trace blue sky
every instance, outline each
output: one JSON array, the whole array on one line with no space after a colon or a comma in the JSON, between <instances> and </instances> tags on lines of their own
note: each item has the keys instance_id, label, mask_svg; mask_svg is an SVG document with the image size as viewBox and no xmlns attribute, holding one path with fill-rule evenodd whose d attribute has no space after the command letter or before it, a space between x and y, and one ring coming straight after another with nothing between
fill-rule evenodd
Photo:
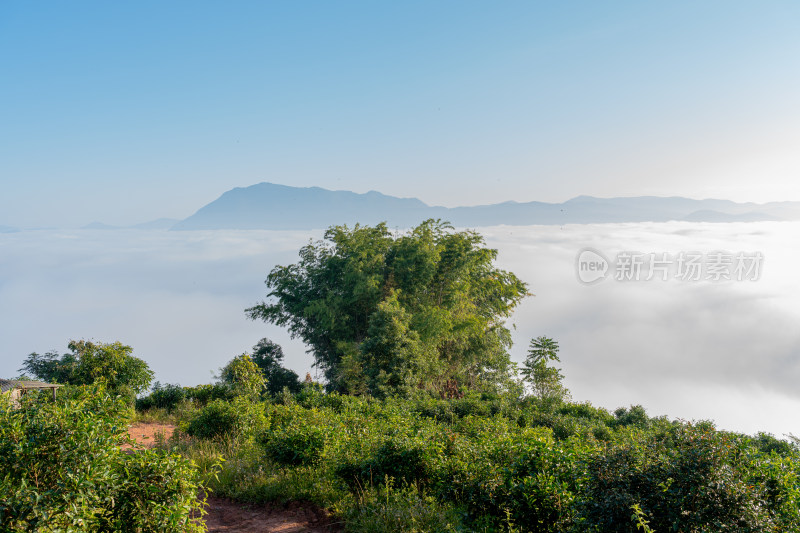
<instances>
[{"instance_id":1,"label":"blue sky","mask_svg":"<svg viewBox=\"0 0 800 533\"><path fill-rule=\"evenodd\" d=\"M622 196L646 194L728 198L739 201L800 200L800 4L793 2L227 2L2 2L0 10L0 226L78 226L97 220L112 224L131 224L161 217L184 218L228 189L262 181L418 197L428 203L451 206L518 200L562 201L577 195Z\"/></svg>"}]
</instances>

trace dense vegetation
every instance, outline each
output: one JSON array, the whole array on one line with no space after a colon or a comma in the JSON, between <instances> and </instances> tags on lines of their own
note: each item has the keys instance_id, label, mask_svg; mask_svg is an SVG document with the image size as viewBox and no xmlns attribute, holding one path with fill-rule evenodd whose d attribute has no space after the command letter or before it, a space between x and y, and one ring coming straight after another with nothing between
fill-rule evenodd
<instances>
[{"instance_id":1,"label":"dense vegetation","mask_svg":"<svg viewBox=\"0 0 800 533\"><path fill-rule=\"evenodd\" d=\"M132 355L132 348L119 342L107 343L98 343L82 340L71 340L68 344L69 352L60 356L54 351L43 354L31 353L24 361L20 371L28 373L38 379L48 382L73 385L85 385L101 383L110 391L123 396L131 400L138 394L145 392L149 387L154 375L144 361Z\"/></svg>"},{"instance_id":2,"label":"dense vegetation","mask_svg":"<svg viewBox=\"0 0 800 533\"><path fill-rule=\"evenodd\" d=\"M202 505L201 494L202 482L199 472L192 462L178 455L159 450L142 450L127 454L119 448L127 439L127 427L131 414L127 402L121 397L108 394L101 385L90 387L66 387L60 391L56 403L45 394L27 393L20 408L13 408L7 396L0 397L0 531L60 532L72 531L91 532L116 531L134 532L203 531L205 527L190 517L199 515Z\"/></svg>"},{"instance_id":3,"label":"dense vegetation","mask_svg":"<svg viewBox=\"0 0 800 533\"><path fill-rule=\"evenodd\" d=\"M468 231L457 232L445 223L429 220L405 234L392 235L384 223L376 226L332 227L325 234L325 239L302 248L298 264L274 267L267 278L268 300L247 310L249 317L285 326L312 350L318 367L324 372L328 389L351 394L368 394L379 397L407 395L420 388L444 394L454 386L502 389L509 384L511 366L508 354L510 334L503 322L527 293L525 284L512 274L493 267L497 251L485 247L481 235Z\"/></svg>"},{"instance_id":4,"label":"dense vegetation","mask_svg":"<svg viewBox=\"0 0 800 533\"><path fill-rule=\"evenodd\" d=\"M641 407L621 408L613 414L585 403L469 392L461 398L443 399L422 395L412 399L356 397L323 390L318 384L306 384L300 393L256 402L243 395L181 411L181 432L167 445L204 467L225 456L221 473L211 484L217 493L248 502L309 500L338 514L349 531L473 531L634 532L645 526L656 532L797 531L800 526L800 452L795 444L763 434L753 437L716 430L711 422L690 423L649 417Z\"/></svg>"}]
</instances>

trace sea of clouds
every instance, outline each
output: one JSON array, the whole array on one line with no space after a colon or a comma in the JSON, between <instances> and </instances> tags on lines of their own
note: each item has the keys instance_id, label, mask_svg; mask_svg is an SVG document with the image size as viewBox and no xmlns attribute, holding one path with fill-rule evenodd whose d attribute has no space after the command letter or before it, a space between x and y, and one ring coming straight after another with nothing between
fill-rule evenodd
<instances>
[{"instance_id":1,"label":"sea of clouds","mask_svg":"<svg viewBox=\"0 0 800 533\"><path fill-rule=\"evenodd\" d=\"M561 366L574 399L611 409L641 403L651 414L686 419L713 419L722 428L749 433L800 434L800 387L800 284L797 222L710 224L676 222L672 223L545 226L497 226L477 229L498 252L498 264L527 282L531 293L513 314L514 361L523 361L530 339L544 334L560 343ZM299 247L322 236L323 231L214 231L180 232L125 230L34 230L0 235L0 377L14 377L29 352L65 351L69 339L119 340L134 347L134 354L147 361L159 381L187 385L211 382L215 372L232 357L246 351L265 335L285 347L288 365L302 376L311 371L312 357L281 328L245 319L244 309L265 298L264 280L273 265L295 263ZM690 250L708 256L716 251L761 253L758 280L687 281L675 278L646 280L646 267L638 280L616 280L620 252L668 254L671 260ZM576 273L578 253L588 247L610 261L606 278L587 286Z\"/></svg>"}]
</instances>

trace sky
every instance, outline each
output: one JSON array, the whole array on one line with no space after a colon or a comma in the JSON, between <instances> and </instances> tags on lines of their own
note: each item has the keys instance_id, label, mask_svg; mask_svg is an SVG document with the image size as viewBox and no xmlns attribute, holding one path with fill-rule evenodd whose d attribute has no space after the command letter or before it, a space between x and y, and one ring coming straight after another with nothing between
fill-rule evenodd
<instances>
[{"instance_id":1,"label":"sky","mask_svg":"<svg viewBox=\"0 0 800 533\"><path fill-rule=\"evenodd\" d=\"M431 205L457 206L517 201L561 202L576 196L679 196L761 202L800 199L800 3L792 1L552 2L535 1L279 2L247 1L28 2L0 1L0 225L21 228L19 233L0 233L0 376L13 375L28 352L65 349L68 339L121 340L149 363L161 382L208 383L220 366L267 335L286 348L288 365L303 375L312 358L281 329L245 320L243 310L264 297L263 280L274 264L290 264L314 232L195 232L78 230L93 221L122 226L166 217L182 220L229 189L265 182L418 198ZM640 402L653 415L715 420L726 429L796 434L800 351L796 241L798 223L708 224L666 223L480 229L500 252L497 260L529 283L534 294L516 311L513 356L519 362L531 337L547 334L560 342L566 382L575 399L613 408ZM754 283L578 283L574 270L576 253L587 245L610 256L622 250L671 253L725 249L764 252L764 278Z\"/></svg>"},{"instance_id":2,"label":"sky","mask_svg":"<svg viewBox=\"0 0 800 533\"><path fill-rule=\"evenodd\" d=\"M420 198L431 205L474 205L512 200L560 202L582 194L598 196L675 195L743 201L800 200L800 10L800 4L791 1L625 2L473 2L460 0L431 2L187 2L0 2L0 226L75 228L95 221L124 226L163 217L184 218L228 190L264 181Z\"/></svg>"}]
</instances>

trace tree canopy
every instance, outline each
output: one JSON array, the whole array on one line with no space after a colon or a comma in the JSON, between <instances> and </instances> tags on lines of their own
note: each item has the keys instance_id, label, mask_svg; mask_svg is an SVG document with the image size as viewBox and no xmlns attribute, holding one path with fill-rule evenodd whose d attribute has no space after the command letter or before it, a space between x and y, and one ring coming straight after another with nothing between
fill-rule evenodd
<instances>
[{"instance_id":1,"label":"tree canopy","mask_svg":"<svg viewBox=\"0 0 800 533\"><path fill-rule=\"evenodd\" d=\"M220 378L222 382L228 384L235 394L252 399L258 399L266 386L266 380L260 368L251 358L248 354L244 353L229 361L226 366L221 369Z\"/></svg>"},{"instance_id":2,"label":"tree canopy","mask_svg":"<svg viewBox=\"0 0 800 533\"><path fill-rule=\"evenodd\" d=\"M82 340L71 340L68 344L69 353L61 355L53 351L41 355L35 352L30 354L24 361L21 370L31 374L41 380L63 384L84 385L102 382L109 390L128 396L141 393L148 389L154 375L146 362L132 355L132 348L119 342L107 343L98 343Z\"/></svg>"},{"instance_id":3,"label":"tree canopy","mask_svg":"<svg viewBox=\"0 0 800 533\"><path fill-rule=\"evenodd\" d=\"M474 231L455 231L449 224L429 219L406 233L392 234L384 223L376 226L334 226L327 230L322 241L312 242L300 250L298 263L273 268L267 279L267 300L246 310L248 317L287 327L292 336L301 338L310 348L331 389L349 393L404 394L420 387L439 392L455 383L460 387L498 386L498 376L509 376L510 333L503 323L527 292L527 285L511 273L494 267L497 251L486 247L483 237Z\"/></svg>"},{"instance_id":4,"label":"tree canopy","mask_svg":"<svg viewBox=\"0 0 800 533\"><path fill-rule=\"evenodd\" d=\"M274 396L280 393L286 388L293 393L299 392L302 388L298 375L293 371L282 366L282 363L285 356L281 346L267 338L262 338L253 348L253 352L251 356L252 361L260 368L263 375L266 380L266 389L268 393Z\"/></svg>"}]
</instances>

